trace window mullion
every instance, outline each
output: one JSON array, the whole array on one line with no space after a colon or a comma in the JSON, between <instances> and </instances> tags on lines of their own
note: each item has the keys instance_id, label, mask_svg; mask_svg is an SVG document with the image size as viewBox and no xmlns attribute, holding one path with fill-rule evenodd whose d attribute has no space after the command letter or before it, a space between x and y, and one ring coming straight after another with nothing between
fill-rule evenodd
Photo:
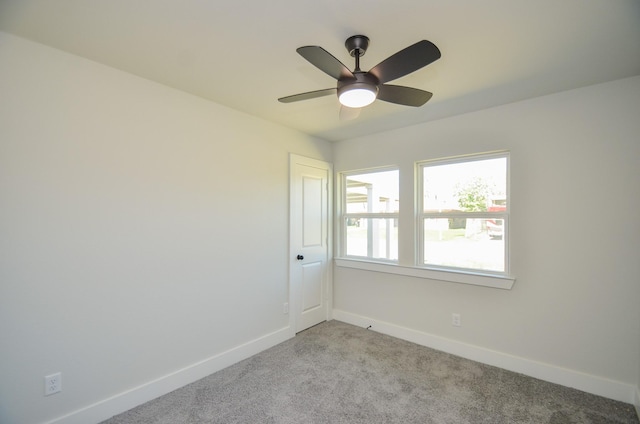
<instances>
[{"instance_id":1,"label":"window mullion","mask_svg":"<svg viewBox=\"0 0 640 424\"><path fill-rule=\"evenodd\" d=\"M376 219L398 219L399 214L395 212L393 213L370 213L372 214L366 213L350 213L344 214L344 218L360 218L369 219L367 218Z\"/></svg>"},{"instance_id":2,"label":"window mullion","mask_svg":"<svg viewBox=\"0 0 640 424\"><path fill-rule=\"evenodd\" d=\"M482 219L504 219L508 216L508 212L460 212L454 211L452 212L427 212L419 214L419 217L424 219L453 218Z\"/></svg>"}]
</instances>

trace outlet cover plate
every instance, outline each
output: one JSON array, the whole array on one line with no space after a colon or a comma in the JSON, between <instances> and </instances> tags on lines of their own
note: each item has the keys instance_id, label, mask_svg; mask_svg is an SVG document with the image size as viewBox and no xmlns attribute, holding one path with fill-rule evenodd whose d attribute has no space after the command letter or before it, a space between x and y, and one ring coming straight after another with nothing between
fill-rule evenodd
<instances>
[{"instance_id":1,"label":"outlet cover plate","mask_svg":"<svg viewBox=\"0 0 640 424\"><path fill-rule=\"evenodd\" d=\"M53 374L44 377L44 395L47 396L57 393L61 391L61 374L60 372Z\"/></svg>"}]
</instances>

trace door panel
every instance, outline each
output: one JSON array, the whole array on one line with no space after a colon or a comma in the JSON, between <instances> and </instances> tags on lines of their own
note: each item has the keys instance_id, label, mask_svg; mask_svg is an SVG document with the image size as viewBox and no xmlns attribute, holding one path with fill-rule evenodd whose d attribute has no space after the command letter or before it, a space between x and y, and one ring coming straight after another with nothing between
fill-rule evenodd
<instances>
[{"instance_id":1,"label":"door panel","mask_svg":"<svg viewBox=\"0 0 640 424\"><path fill-rule=\"evenodd\" d=\"M290 245L291 261L290 272L291 308L294 329L298 332L324 321L329 317L328 300L329 296L328 277L328 269L329 247L328 243L329 209L328 183L331 173L329 164L312 159L291 155L291 240Z\"/></svg>"},{"instance_id":2,"label":"door panel","mask_svg":"<svg viewBox=\"0 0 640 424\"><path fill-rule=\"evenodd\" d=\"M314 247L322 245L322 237L323 227L322 223L323 201L323 177L304 175L302 177L303 200L302 204L303 234L303 239L302 241L303 247Z\"/></svg>"},{"instance_id":3,"label":"door panel","mask_svg":"<svg viewBox=\"0 0 640 424\"><path fill-rule=\"evenodd\" d=\"M308 312L315 308L322 307L323 303L322 299L323 291L323 262L316 262L303 264L302 293L302 300L303 298L302 311L303 314Z\"/></svg>"}]
</instances>

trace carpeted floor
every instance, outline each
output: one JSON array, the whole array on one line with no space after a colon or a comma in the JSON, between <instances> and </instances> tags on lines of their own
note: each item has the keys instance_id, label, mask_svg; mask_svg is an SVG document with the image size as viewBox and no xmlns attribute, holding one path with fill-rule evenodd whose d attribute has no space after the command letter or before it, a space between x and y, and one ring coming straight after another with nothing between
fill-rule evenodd
<instances>
[{"instance_id":1,"label":"carpeted floor","mask_svg":"<svg viewBox=\"0 0 640 424\"><path fill-rule=\"evenodd\" d=\"M569 424L639 423L633 406L542 381L461 358L341 322L331 321L302 332L292 339L187 386L107 420L103 424L125 424L276 423L280 424L327 423L443 423L459 424L502 423Z\"/></svg>"}]
</instances>

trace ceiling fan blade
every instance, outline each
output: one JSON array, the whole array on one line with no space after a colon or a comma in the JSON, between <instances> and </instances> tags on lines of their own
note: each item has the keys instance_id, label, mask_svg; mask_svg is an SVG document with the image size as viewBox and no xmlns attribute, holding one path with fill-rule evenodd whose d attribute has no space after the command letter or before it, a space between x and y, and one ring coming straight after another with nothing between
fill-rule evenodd
<instances>
[{"instance_id":1,"label":"ceiling fan blade","mask_svg":"<svg viewBox=\"0 0 640 424\"><path fill-rule=\"evenodd\" d=\"M339 116L340 121L346 121L356 119L360 114L362 108L352 108L341 105Z\"/></svg>"},{"instance_id":2,"label":"ceiling fan blade","mask_svg":"<svg viewBox=\"0 0 640 424\"><path fill-rule=\"evenodd\" d=\"M377 99L396 104L418 107L423 105L432 97L432 93L419 89L394 85L380 85Z\"/></svg>"},{"instance_id":3,"label":"ceiling fan blade","mask_svg":"<svg viewBox=\"0 0 640 424\"><path fill-rule=\"evenodd\" d=\"M290 103L305 100L321 97L333 94L336 94L337 90L336 88L328 88L330 89L317 90L284 97L278 99L279 102L286 103Z\"/></svg>"},{"instance_id":4,"label":"ceiling fan blade","mask_svg":"<svg viewBox=\"0 0 640 424\"><path fill-rule=\"evenodd\" d=\"M317 46L305 46L297 49L297 52L308 61L319 69L338 80L342 78L353 78L354 76L352 72L343 64L337 59L321 47Z\"/></svg>"},{"instance_id":5,"label":"ceiling fan blade","mask_svg":"<svg viewBox=\"0 0 640 424\"><path fill-rule=\"evenodd\" d=\"M441 57L440 50L432 43L426 40L422 40L400 51L389 57L371 69L369 72L378 78L380 85L411 73L433 62Z\"/></svg>"}]
</instances>

